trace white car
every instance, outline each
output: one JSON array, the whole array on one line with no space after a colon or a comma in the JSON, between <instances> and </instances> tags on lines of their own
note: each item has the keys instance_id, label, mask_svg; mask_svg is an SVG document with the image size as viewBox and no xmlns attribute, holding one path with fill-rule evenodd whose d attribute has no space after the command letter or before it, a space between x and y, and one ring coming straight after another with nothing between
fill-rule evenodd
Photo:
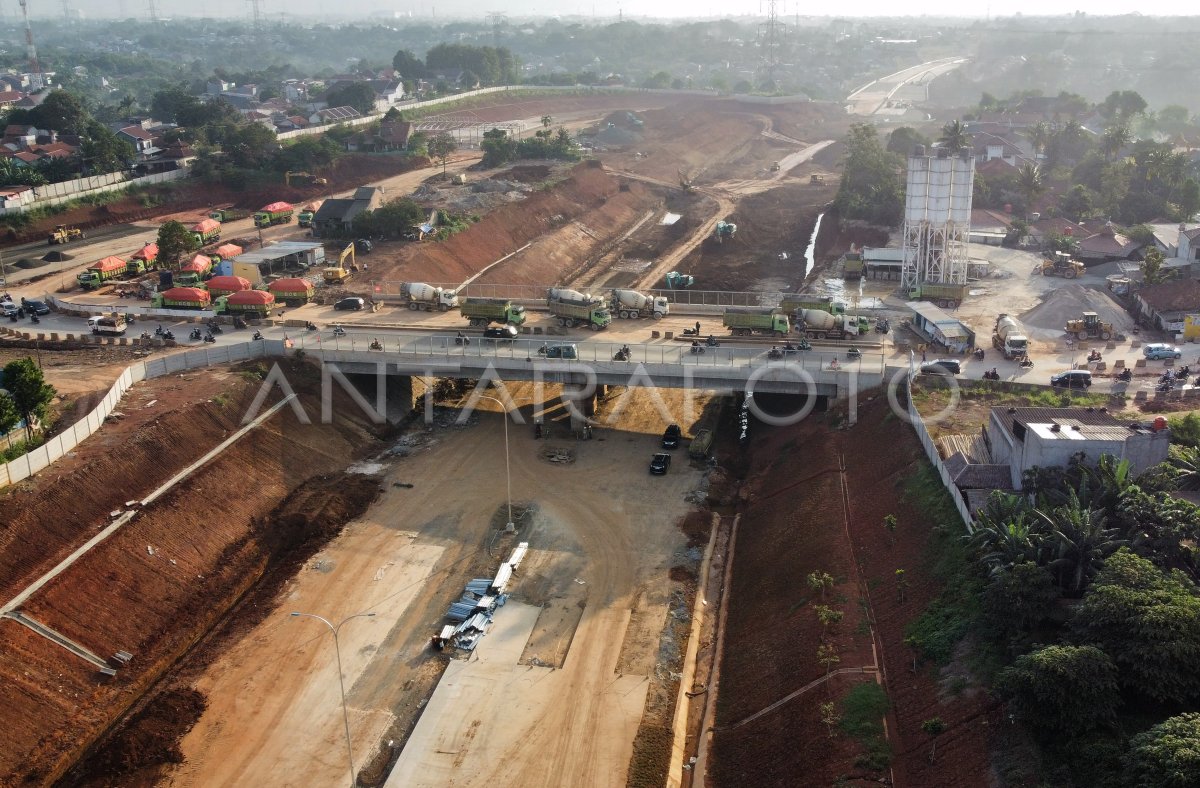
<instances>
[{"instance_id":1,"label":"white car","mask_svg":"<svg viewBox=\"0 0 1200 788\"><path fill-rule=\"evenodd\" d=\"M10 301L0 302L0 312L6 317L17 314L19 307L18 305Z\"/></svg>"}]
</instances>

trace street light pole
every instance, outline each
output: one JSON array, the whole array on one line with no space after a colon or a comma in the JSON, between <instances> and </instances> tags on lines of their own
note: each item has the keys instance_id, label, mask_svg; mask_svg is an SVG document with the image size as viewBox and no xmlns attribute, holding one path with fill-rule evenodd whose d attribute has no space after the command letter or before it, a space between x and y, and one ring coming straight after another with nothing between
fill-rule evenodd
<instances>
[{"instance_id":1,"label":"street light pole","mask_svg":"<svg viewBox=\"0 0 1200 788\"><path fill-rule=\"evenodd\" d=\"M356 785L356 773L354 764L343 676L340 656L339 631L342 625L355 618L376 616L375 612L351 615L339 622L336 626L324 617L315 614L299 612L291 612L291 617L309 617L320 621L328 627L333 634L335 642L335 650L338 673L346 741L350 771L350 780L351 788Z\"/></svg>"},{"instance_id":2,"label":"street light pole","mask_svg":"<svg viewBox=\"0 0 1200 788\"><path fill-rule=\"evenodd\" d=\"M503 418L505 446L506 475L507 495L507 510L508 516L506 526L506 532L511 533L515 532L515 525L513 521L512 510L511 477L509 453L508 432L508 425L509 415L505 403L498 399L487 395L479 395L479 398L490 400L497 403L501 407Z\"/></svg>"}]
</instances>

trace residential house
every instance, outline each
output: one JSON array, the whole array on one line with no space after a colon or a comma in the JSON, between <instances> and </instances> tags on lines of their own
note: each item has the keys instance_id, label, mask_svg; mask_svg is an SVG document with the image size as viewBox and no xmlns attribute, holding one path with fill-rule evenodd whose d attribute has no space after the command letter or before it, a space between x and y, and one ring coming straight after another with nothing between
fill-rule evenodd
<instances>
[{"instance_id":1,"label":"residential house","mask_svg":"<svg viewBox=\"0 0 1200 788\"><path fill-rule=\"evenodd\" d=\"M1077 257L1085 263L1099 263L1114 260L1131 260L1145 245L1118 232L1111 224L1107 224L1104 228L1094 234L1080 240Z\"/></svg>"},{"instance_id":2,"label":"residential house","mask_svg":"<svg viewBox=\"0 0 1200 788\"><path fill-rule=\"evenodd\" d=\"M346 106L329 108L319 110L308 118L310 124L335 124L362 117L359 112L352 107Z\"/></svg>"},{"instance_id":3,"label":"residential house","mask_svg":"<svg viewBox=\"0 0 1200 788\"><path fill-rule=\"evenodd\" d=\"M301 116L274 116L273 120L276 131L281 133L306 128L310 125L308 119Z\"/></svg>"},{"instance_id":4,"label":"residential house","mask_svg":"<svg viewBox=\"0 0 1200 788\"><path fill-rule=\"evenodd\" d=\"M1015 175L1018 171L1016 166L1001 158L994 158L977 164L976 169L976 174L986 179L996 177L1011 175Z\"/></svg>"},{"instance_id":5,"label":"residential house","mask_svg":"<svg viewBox=\"0 0 1200 788\"><path fill-rule=\"evenodd\" d=\"M380 123L380 131L379 136L386 150L406 150L412 133L413 124L407 121L399 120L385 120Z\"/></svg>"},{"instance_id":6,"label":"residential house","mask_svg":"<svg viewBox=\"0 0 1200 788\"><path fill-rule=\"evenodd\" d=\"M359 187L349 199L326 199L314 216L312 224L314 236L319 237L339 234L351 227L354 217L366 211L373 210L383 205L384 190L379 187Z\"/></svg>"},{"instance_id":7,"label":"residential house","mask_svg":"<svg viewBox=\"0 0 1200 788\"><path fill-rule=\"evenodd\" d=\"M1172 281L1143 287L1135 292L1135 302L1138 312L1142 315L1156 328L1173 333L1183 333L1186 319L1189 315L1200 315L1200 282L1193 279L1185 279L1181 281Z\"/></svg>"},{"instance_id":8,"label":"residential house","mask_svg":"<svg viewBox=\"0 0 1200 788\"><path fill-rule=\"evenodd\" d=\"M251 110L257 108L260 103L255 94L235 91L225 91L218 95L220 99L240 111Z\"/></svg>"},{"instance_id":9,"label":"residential house","mask_svg":"<svg viewBox=\"0 0 1200 788\"><path fill-rule=\"evenodd\" d=\"M1188 230L1184 224L1180 224L1177 237L1175 257L1193 261L1200 261L1200 226Z\"/></svg>"},{"instance_id":10,"label":"residential house","mask_svg":"<svg viewBox=\"0 0 1200 788\"><path fill-rule=\"evenodd\" d=\"M32 186L24 185L12 185L10 186L0 186L0 207L6 209L10 209L30 204L35 200L35 193Z\"/></svg>"},{"instance_id":11,"label":"residential house","mask_svg":"<svg viewBox=\"0 0 1200 788\"><path fill-rule=\"evenodd\" d=\"M3 139L3 144L15 146L14 150L24 149L36 144L40 136L44 134L53 135L53 131L41 132L34 126L18 124L10 124L5 127Z\"/></svg>"},{"instance_id":12,"label":"residential house","mask_svg":"<svg viewBox=\"0 0 1200 788\"><path fill-rule=\"evenodd\" d=\"M370 84L375 93L375 107L377 111L384 112L402 101L404 97L403 83L398 80L372 80L367 84Z\"/></svg>"},{"instance_id":13,"label":"residential house","mask_svg":"<svg viewBox=\"0 0 1200 788\"><path fill-rule=\"evenodd\" d=\"M992 465L1009 465L1010 487L1016 490L1022 489L1024 473L1035 468L1067 467L1076 455L1096 464L1103 454L1129 461L1134 476L1166 460L1170 436L1170 429L1117 419L1104 408L1014 408L994 407L991 411L984 435Z\"/></svg>"},{"instance_id":14,"label":"residential house","mask_svg":"<svg viewBox=\"0 0 1200 788\"><path fill-rule=\"evenodd\" d=\"M131 125L117 131L116 136L132 144L139 160L147 159L159 153L160 149L154 145L154 136L139 125Z\"/></svg>"},{"instance_id":15,"label":"residential house","mask_svg":"<svg viewBox=\"0 0 1200 788\"><path fill-rule=\"evenodd\" d=\"M303 104L309 101L310 89L310 83L306 80L302 80L291 79L283 82L281 86L281 91L283 99L292 105L299 104Z\"/></svg>"},{"instance_id":16,"label":"residential house","mask_svg":"<svg viewBox=\"0 0 1200 788\"><path fill-rule=\"evenodd\" d=\"M969 242L998 246L1002 245L1010 230L1013 219L1011 215L988 209L972 209L970 223Z\"/></svg>"},{"instance_id":17,"label":"residential house","mask_svg":"<svg viewBox=\"0 0 1200 788\"><path fill-rule=\"evenodd\" d=\"M26 94L20 91L8 90L0 91L0 110L7 110L16 106L18 102L25 98Z\"/></svg>"},{"instance_id":18,"label":"residential house","mask_svg":"<svg viewBox=\"0 0 1200 788\"><path fill-rule=\"evenodd\" d=\"M211 96L218 96L232 89L234 84L221 79L212 79L207 82L206 89L206 93Z\"/></svg>"},{"instance_id":19,"label":"residential house","mask_svg":"<svg viewBox=\"0 0 1200 788\"><path fill-rule=\"evenodd\" d=\"M993 160L999 159L1012 166L1018 168L1025 163L1034 163L1033 155L1031 150L1027 151L1015 134L1004 136L992 133L972 133L972 149L977 165Z\"/></svg>"},{"instance_id":20,"label":"residential house","mask_svg":"<svg viewBox=\"0 0 1200 788\"><path fill-rule=\"evenodd\" d=\"M1068 219L1061 217L1050 218L1044 217L1030 224L1028 238L1030 242L1039 246L1047 243L1052 236L1065 236L1080 239L1091 235L1083 226Z\"/></svg>"}]
</instances>

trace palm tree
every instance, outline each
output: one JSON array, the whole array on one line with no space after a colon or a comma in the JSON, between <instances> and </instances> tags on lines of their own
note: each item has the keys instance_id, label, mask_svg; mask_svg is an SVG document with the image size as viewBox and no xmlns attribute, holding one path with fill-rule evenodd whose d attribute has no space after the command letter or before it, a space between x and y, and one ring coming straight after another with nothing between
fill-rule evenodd
<instances>
[{"instance_id":1,"label":"palm tree","mask_svg":"<svg viewBox=\"0 0 1200 788\"><path fill-rule=\"evenodd\" d=\"M970 147L972 140L972 136L960 120L954 120L944 125L938 140L942 147L946 148L952 151L957 151L964 147Z\"/></svg>"},{"instance_id":2,"label":"palm tree","mask_svg":"<svg viewBox=\"0 0 1200 788\"><path fill-rule=\"evenodd\" d=\"M1036 164L1027 161L1021 167L1018 173L1017 185L1025 199L1027 210L1032 210L1036 199L1046 190L1040 167Z\"/></svg>"},{"instance_id":3,"label":"palm tree","mask_svg":"<svg viewBox=\"0 0 1200 788\"><path fill-rule=\"evenodd\" d=\"M1200 490L1200 449L1180 446L1172 446L1169 453L1168 462L1174 469L1176 474L1174 480L1176 486L1178 490L1193 491Z\"/></svg>"},{"instance_id":4,"label":"palm tree","mask_svg":"<svg viewBox=\"0 0 1200 788\"><path fill-rule=\"evenodd\" d=\"M1005 523L980 523L969 538L968 547L988 569L990 574L995 575L1008 571L1014 565L1024 562L1044 564L1043 537L1023 514L1013 521Z\"/></svg>"},{"instance_id":5,"label":"palm tree","mask_svg":"<svg viewBox=\"0 0 1200 788\"><path fill-rule=\"evenodd\" d=\"M1050 125L1044 121L1039 121L1025 131L1025 135L1030 142L1034 146L1035 155L1044 152L1046 147L1053 135L1053 131Z\"/></svg>"},{"instance_id":6,"label":"palm tree","mask_svg":"<svg viewBox=\"0 0 1200 788\"><path fill-rule=\"evenodd\" d=\"M1104 131L1102 144L1106 159L1110 159L1117 155L1121 150L1132 141L1132 136L1127 126L1118 124L1109 127Z\"/></svg>"},{"instance_id":7,"label":"palm tree","mask_svg":"<svg viewBox=\"0 0 1200 788\"><path fill-rule=\"evenodd\" d=\"M1108 527L1106 513L1101 510L1089 508L1081 504L1076 493L1072 490L1068 503L1051 511L1035 510L1035 515L1050 532L1055 558L1048 565L1054 571L1059 585L1066 591L1077 594L1082 592L1099 570L1105 558L1127 542L1118 537L1117 529Z\"/></svg>"}]
</instances>

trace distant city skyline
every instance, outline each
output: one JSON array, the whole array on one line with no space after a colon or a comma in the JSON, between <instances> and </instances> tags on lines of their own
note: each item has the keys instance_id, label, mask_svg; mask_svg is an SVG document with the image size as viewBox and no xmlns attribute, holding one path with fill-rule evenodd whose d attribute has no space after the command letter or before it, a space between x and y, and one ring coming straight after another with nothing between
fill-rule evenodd
<instances>
[{"instance_id":1,"label":"distant city skyline","mask_svg":"<svg viewBox=\"0 0 1200 788\"><path fill-rule=\"evenodd\" d=\"M1046 0L1042 2L1010 2L964 6L961 0L925 0L910 14L900 14L896 3L868 0L837 5L837 13L823 13L806 3L777 1L777 11L781 16L838 17L953 16L971 18L1020 14L1031 16L1069 15L1081 10L1092 17L1136 13L1145 16L1200 16L1194 3L1181 0L1104 0L1082 8L1077 0ZM607 0L595 3L579 0L554 3L544 0L510 0L501 7L509 17L594 16L607 19L622 15L628 18L710 18L766 15L766 0L731 0L727 2L696 3L692 0ZM355 16L362 18L433 19L446 20L483 17L502 4L482 5L472 0L450 0L392 3L375 0L354 0L337 4L338 17L329 17L330 6L321 0L260 0L260 10L267 19L276 20L289 13L302 17L318 17L348 21ZM209 16L229 18L249 18L251 11L250 0L214 0L201 4L180 0L154 0L159 18ZM149 17L149 0L68 0L70 8L88 18ZM32 18L62 18L62 0L30 0L29 9ZM11 21L21 14L16 0L0 0L5 17Z\"/></svg>"}]
</instances>

